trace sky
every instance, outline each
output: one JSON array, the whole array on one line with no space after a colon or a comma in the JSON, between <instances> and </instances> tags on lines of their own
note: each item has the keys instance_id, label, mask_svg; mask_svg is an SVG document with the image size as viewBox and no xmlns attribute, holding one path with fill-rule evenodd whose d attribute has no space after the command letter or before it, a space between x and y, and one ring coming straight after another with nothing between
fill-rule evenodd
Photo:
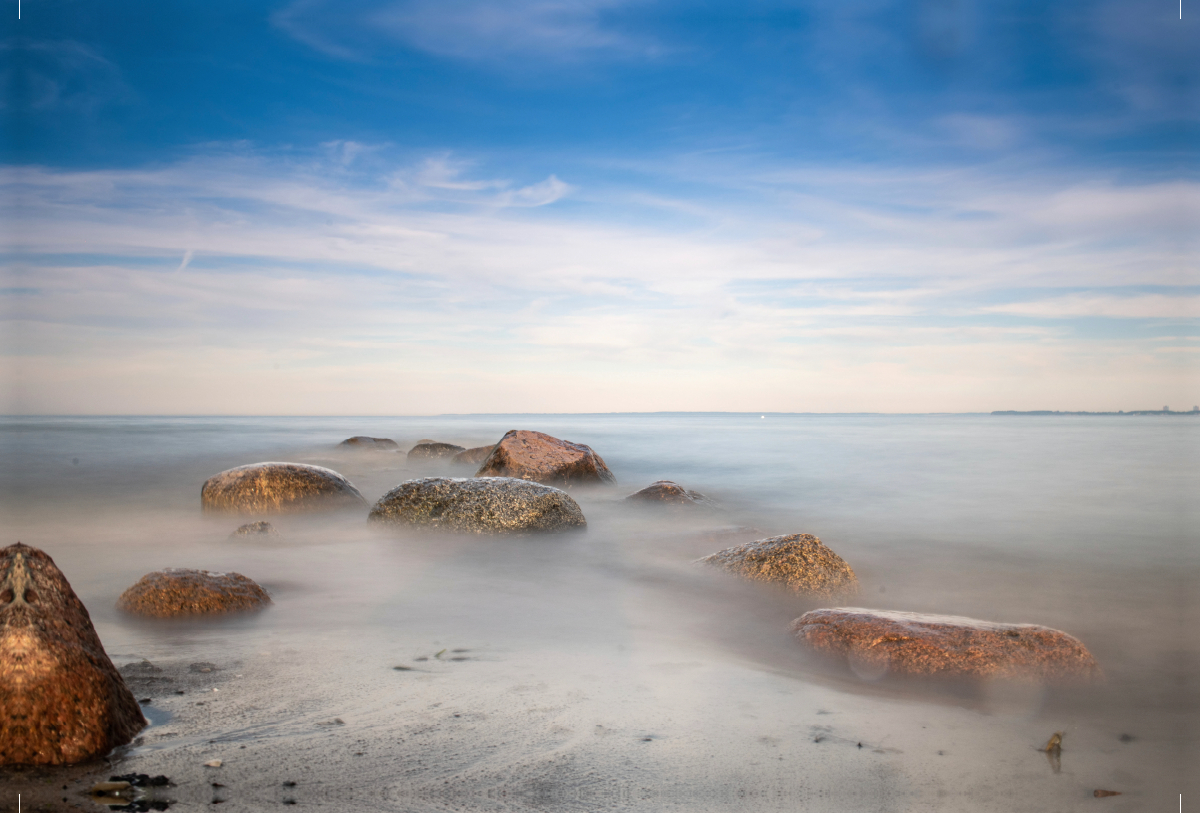
<instances>
[{"instance_id":1,"label":"sky","mask_svg":"<svg viewBox=\"0 0 1200 813\"><path fill-rule=\"evenodd\" d=\"M0 414L378 414L655 411L972 412L1000 409L1191 409L1200 395L1200 8L1170 2L909 0L738 2L651 0L178 0L168 3L37 0L12 1L0 26L0 293Z\"/></svg>"}]
</instances>

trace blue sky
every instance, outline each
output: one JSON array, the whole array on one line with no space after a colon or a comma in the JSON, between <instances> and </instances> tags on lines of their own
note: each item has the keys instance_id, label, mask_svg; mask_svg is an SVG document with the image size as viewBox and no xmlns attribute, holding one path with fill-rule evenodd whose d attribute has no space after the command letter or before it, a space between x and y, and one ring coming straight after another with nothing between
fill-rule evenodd
<instances>
[{"instance_id":1,"label":"blue sky","mask_svg":"<svg viewBox=\"0 0 1200 813\"><path fill-rule=\"evenodd\" d=\"M896 1L749 3L594 0L98 3L30 1L0 25L6 218L3 412L372 413L655 410L966 411L1013 408L1133 409L1200 402L1200 277L1197 273L1200 26L1171 3Z\"/></svg>"}]
</instances>

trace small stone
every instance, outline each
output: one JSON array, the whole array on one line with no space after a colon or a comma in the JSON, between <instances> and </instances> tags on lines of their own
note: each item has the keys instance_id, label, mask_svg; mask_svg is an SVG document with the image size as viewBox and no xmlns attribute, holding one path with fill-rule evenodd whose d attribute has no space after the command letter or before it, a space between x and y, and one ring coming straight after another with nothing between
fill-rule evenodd
<instances>
[{"instance_id":1,"label":"small stone","mask_svg":"<svg viewBox=\"0 0 1200 813\"><path fill-rule=\"evenodd\" d=\"M616 484L616 479L601 457L588 446L556 438L541 432L522 430L510 430L493 448L476 473L475 477L513 477L566 488L582 484Z\"/></svg>"},{"instance_id":2,"label":"small stone","mask_svg":"<svg viewBox=\"0 0 1200 813\"><path fill-rule=\"evenodd\" d=\"M845 657L857 671L978 678L1031 679L1050 682L1068 682L1099 678L1101 670L1082 642L1061 631L1030 624L1005 624L960 617L852 608L812 610L793 622L792 629L798 641L817 651ZM1056 734L1045 747L1050 750L1061 748L1062 734Z\"/></svg>"},{"instance_id":3,"label":"small stone","mask_svg":"<svg viewBox=\"0 0 1200 813\"><path fill-rule=\"evenodd\" d=\"M858 580L850 566L816 537L809 534L793 534L768 538L726 549L702 558L699 562L716 566L749 579L781 584L798 593L824 598L858 593Z\"/></svg>"},{"instance_id":4,"label":"small stone","mask_svg":"<svg viewBox=\"0 0 1200 813\"><path fill-rule=\"evenodd\" d=\"M179 569L172 568L148 574L124 592L117 601L117 608L132 614L157 618L192 615L207 615L260 609L271 603L267 592L252 580L238 573L215 573L203 570Z\"/></svg>"},{"instance_id":5,"label":"small stone","mask_svg":"<svg viewBox=\"0 0 1200 813\"><path fill-rule=\"evenodd\" d=\"M223 763L221 759L213 759L204 763L205 767L217 768L221 767Z\"/></svg>"},{"instance_id":6,"label":"small stone","mask_svg":"<svg viewBox=\"0 0 1200 813\"><path fill-rule=\"evenodd\" d=\"M1122 795L1122 792L1109 790L1095 789L1092 795L1096 798L1101 798Z\"/></svg>"},{"instance_id":7,"label":"small stone","mask_svg":"<svg viewBox=\"0 0 1200 813\"><path fill-rule=\"evenodd\" d=\"M476 478L450 478L434 477L406 481L384 495L370 511L370 521L405 526L414 526L460 533L525 533L558 532L586 528L586 520L577 503L566 493L556 488L513 478L492 477Z\"/></svg>"},{"instance_id":8,"label":"small stone","mask_svg":"<svg viewBox=\"0 0 1200 813\"><path fill-rule=\"evenodd\" d=\"M455 456L467 450L463 447L453 444L437 442L422 442L413 447L407 454L407 460L422 460L441 459Z\"/></svg>"},{"instance_id":9,"label":"small stone","mask_svg":"<svg viewBox=\"0 0 1200 813\"><path fill-rule=\"evenodd\" d=\"M713 506L713 501L704 495L694 491L687 490L675 482L667 480L660 480L626 497L626 501L651 504L655 503L673 505L698 506Z\"/></svg>"},{"instance_id":10,"label":"small stone","mask_svg":"<svg viewBox=\"0 0 1200 813\"><path fill-rule=\"evenodd\" d=\"M231 537L248 536L279 536L279 532L270 522L264 521L260 521L241 525L231 535Z\"/></svg>"},{"instance_id":11,"label":"small stone","mask_svg":"<svg viewBox=\"0 0 1200 813\"><path fill-rule=\"evenodd\" d=\"M338 446L358 450L393 451L398 451L399 447L397 443L393 440L388 438L376 438L365 436L355 436L342 441Z\"/></svg>"},{"instance_id":12,"label":"small stone","mask_svg":"<svg viewBox=\"0 0 1200 813\"><path fill-rule=\"evenodd\" d=\"M99 757L128 742L147 724L137 702L103 648L86 609L50 556L41 550L19 543L0 549L0 765L64 765Z\"/></svg>"},{"instance_id":13,"label":"small stone","mask_svg":"<svg viewBox=\"0 0 1200 813\"><path fill-rule=\"evenodd\" d=\"M345 477L328 468L303 464L280 462L266 462L237 467L220 473L208 479L202 487L202 509L207 512L232 512L266 514L351 508L367 505L365 499Z\"/></svg>"},{"instance_id":14,"label":"small stone","mask_svg":"<svg viewBox=\"0 0 1200 813\"><path fill-rule=\"evenodd\" d=\"M452 458L452 462L458 464L471 465L477 467L484 462L494 448L494 444L490 445L470 448L458 453Z\"/></svg>"}]
</instances>

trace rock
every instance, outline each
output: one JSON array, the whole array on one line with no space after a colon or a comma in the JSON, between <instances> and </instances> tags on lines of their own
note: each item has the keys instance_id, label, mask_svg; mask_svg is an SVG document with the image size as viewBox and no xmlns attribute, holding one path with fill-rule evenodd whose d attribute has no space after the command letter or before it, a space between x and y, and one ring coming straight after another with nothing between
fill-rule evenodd
<instances>
[{"instance_id":1,"label":"rock","mask_svg":"<svg viewBox=\"0 0 1200 813\"><path fill-rule=\"evenodd\" d=\"M753 580L779 583L798 593L825 598L841 594L855 594L858 590L858 579L848 564L812 534L792 534L759 540L723 550L703 558L700 562L711 564Z\"/></svg>"},{"instance_id":2,"label":"rock","mask_svg":"<svg viewBox=\"0 0 1200 813\"><path fill-rule=\"evenodd\" d=\"M792 629L797 639L814 650L848 658L855 671L865 670L876 676L887 672L912 675L933 675L978 678L1036 679L1051 682L1061 682L1099 677L1099 665L1081 642L1066 633L1038 625L997 623L961 617L851 608L812 610L793 622Z\"/></svg>"},{"instance_id":3,"label":"rock","mask_svg":"<svg viewBox=\"0 0 1200 813\"><path fill-rule=\"evenodd\" d=\"M137 702L105 652L85 608L51 558L41 550L19 543L0 549L0 765L63 765L98 757L127 742L147 724Z\"/></svg>"},{"instance_id":4,"label":"rock","mask_svg":"<svg viewBox=\"0 0 1200 813\"><path fill-rule=\"evenodd\" d=\"M586 520L577 503L567 494L559 489L514 478L487 477L479 478L454 478L433 477L406 481L384 495L371 510L369 517L371 521L429 528L461 533L515 533L558 532L586 528Z\"/></svg>"},{"instance_id":5,"label":"rock","mask_svg":"<svg viewBox=\"0 0 1200 813\"><path fill-rule=\"evenodd\" d=\"M269 596L256 582L240 574L171 568L148 574L120 595L116 605L118 609L137 615L157 618L193 615L207 615L259 609L271 603Z\"/></svg>"},{"instance_id":6,"label":"rock","mask_svg":"<svg viewBox=\"0 0 1200 813\"><path fill-rule=\"evenodd\" d=\"M231 537L264 535L269 536L277 536L280 534L271 523L266 521L259 521L239 526L231 535Z\"/></svg>"},{"instance_id":7,"label":"rock","mask_svg":"<svg viewBox=\"0 0 1200 813\"><path fill-rule=\"evenodd\" d=\"M453 444L430 441L423 441L412 448L407 455L407 460L438 459L453 457L459 453L466 451L464 447Z\"/></svg>"},{"instance_id":8,"label":"rock","mask_svg":"<svg viewBox=\"0 0 1200 813\"><path fill-rule=\"evenodd\" d=\"M355 436L342 441L339 446L354 449L384 451L399 451L399 446L394 440L386 438L375 438L364 436Z\"/></svg>"},{"instance_id":9,"label":"rock","mask_svg":"<svg viewBox=\"0 0 1200 813\"><path fill-rule=\"evenodd\" d=\"M458 453L453 457L452 462L459 464L468 464L477 467L486 460L491 451L495 448L494 445L470 448Z\"/></svg>"},{"instance_id":10,"label":"rock","mask_svg":"<svg viewBox=\"0 0 1200 813\"><path fill-rule=\"evenodd\" d=\"M524 430L508 431L492 450L477 472L475 477L514 477L562 487L591 483L616 484L616 479L602 459L588 446L558 439L540 432Z\"/></svg>"},{"instance_id":11,"label":"rock","mask_svg":"<svg viewBox=\"0 0 1200 813\"><path fill-rule=\"evenodd\" d=\"M687 490L673 481L665 480L660 480L626 497L626 501L650 504L654 503L676 505L693 505L712 506L713 501L704 495L694 491Z\"/></svg>"},{"instance_id":12,"label":"rock","mask_svg":"<svg viewBox=\"0 0 1200 813\"><path fill-rule=\"evenodd\" d=\"M202 488L202 506L205 511L234 512L264 514L349 508L367 505L365 499L347 479L333 470L318 466L281 462L265 462L233 468L216 475L205 482Z\"/></svg>"}]
</instances>

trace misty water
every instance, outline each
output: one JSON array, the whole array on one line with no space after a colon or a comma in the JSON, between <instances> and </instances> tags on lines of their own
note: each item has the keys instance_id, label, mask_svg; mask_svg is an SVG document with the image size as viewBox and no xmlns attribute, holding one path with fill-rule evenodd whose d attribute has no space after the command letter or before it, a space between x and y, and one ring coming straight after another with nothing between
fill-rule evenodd
<instances>
[{"instance_id":1,"label":"misty water","mask_svg":"<svg viewBox=\"0 0 1200 813\"><path fill-rule=\"evenodd\" d=\"M171 772L180 805L209 803L205 759L222 758L228 805L256 809L278 803L282 779L296 779L296 801L365 810L525 809L963 810L1174 809L1177 795L1195 790L1198 644L1196 506L1200 420L1185 416L1118 416L613 414L464 416L412 418L6 418L0 423L4 544L20 540L50 552L86 605L115 664L213 662L224 681L209 698L156 696L150 726L124 760L141 772ZM409 464L403 453L338 450L352 434L394 438L403 451L424 437L471 447L493 443L513 428L534 429L594 447L617 477L619 486L571 490L589 520L587 532L533 537L455 536L397 532L367 524L365 513L271 517L277 537L229 537L246 518L200 514L200 488L205 479L229 467L274 459L325 465L347 476L371 503L403 480L432 474L471 475L446 463ZM854 567L863 589L852 605L1048 625L1080 638L1100 662L1107 680L1091 688L1057 689L868 679L809 658L789 637L788 621L819 604L696 565L696 558L743 541L797 531L816 535ZM241 572L268 588L275 604L262 613L213 621L152 622L124 617L113 608L117 596L144 574L167 566ZM624 503L622 497L661 478L716 498L717 510L653 510ZM1066 731L1060 771L1036 750L1054 731ZM1123 792L1100 803L1091 794L1102 787Z\"/></svg>"}]
</instances>

